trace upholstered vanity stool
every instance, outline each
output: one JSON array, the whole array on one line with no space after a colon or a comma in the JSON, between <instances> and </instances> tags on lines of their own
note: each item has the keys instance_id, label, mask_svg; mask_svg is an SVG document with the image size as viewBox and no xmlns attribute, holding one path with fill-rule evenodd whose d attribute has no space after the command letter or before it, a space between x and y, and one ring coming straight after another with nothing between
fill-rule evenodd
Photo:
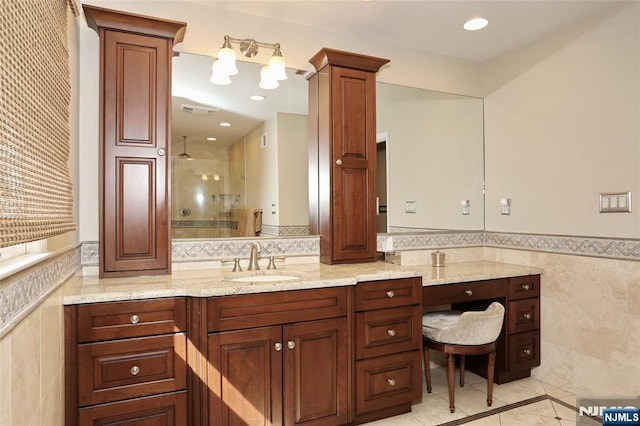
<instances>
[{"instance_id":1,"label":"upholstered vanity stool","mask_svg":"<svg viewBox=\"0 0 640 426\"><path fill-rule=\"evenodd\" d=\"M485 311L442 311L423 314L423 349L427 392L431 393L431 378L429 349L447 353L448 373L449 407L452 414L455 410L454 399L454 379L455 362L454 355L460 355L460 387L464 386L464 365L465 355L479 355L488 354L487 383L487 405L491 407L492 399L495 359L496 341L503 325L505 309L503 305L497 302L492 302Z\"/></svg>"}]
</instances>

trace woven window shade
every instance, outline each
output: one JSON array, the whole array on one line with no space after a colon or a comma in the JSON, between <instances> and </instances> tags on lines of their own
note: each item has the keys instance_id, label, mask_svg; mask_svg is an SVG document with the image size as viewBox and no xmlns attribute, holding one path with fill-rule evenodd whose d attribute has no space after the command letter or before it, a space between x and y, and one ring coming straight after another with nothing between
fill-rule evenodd
<instances>
[{"instance_id":1,"label":"woven window shade","mask_svg":"<svg viewBox=\"0 0 640 426\"><path fill-rule=\"evenodd\" d=\"M71 95L67 31L67 0L0 0L2 11L0 15L0 124L0 247L42 239L74 230L72 187L68 166L70 146L69 109Z\"/></svg>"}]
</instances>

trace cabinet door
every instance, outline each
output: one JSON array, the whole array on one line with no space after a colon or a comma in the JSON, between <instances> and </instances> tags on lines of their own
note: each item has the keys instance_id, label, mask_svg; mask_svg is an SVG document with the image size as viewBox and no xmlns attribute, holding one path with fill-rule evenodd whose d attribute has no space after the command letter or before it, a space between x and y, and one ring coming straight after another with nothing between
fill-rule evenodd
<instances>
[{"instance_id":1,"label":"cabinet door","mask_svg":"<svg viewBox=\"0 0 640 426\"><path fill-rule=\"evenodd\" d=\"M208 374L210 414L209 425L214 426L261 426L282 425L281 403L282 399L282 354L285 349L277 348L275 344L282 344L282 330L280 326L217 333L209 335L209 357L210 365Z\"/></svg>"},{"instance_id":2,"label":"cabinet door","mask_svg":"<svg viewBox=\"0 0 640 426\"><path fill-rule=\"evenodd\" d=\"M301 425L328 426L342 425L347 423L348 384L347 367L347 351L346 318L332 319L299 323L283 326L284 347L284 400L285 426Z\"/></svg>"},{"instance_id":3,"label":"cabinet door","mask_svg":"<svg viewBox=\"0 0 640 426\"><path fill-rule=\"evenodd\" d=\"M169 256L167 173L169 151L167 141L170 82L170 40L116 31L106 31L103 42L103 99L102 112L103 178L101 242L101 275L106 276L130 275L143 270L166 274L170 267Z\"/></svg>"},{"instance_id":4,"label":"cabinet door","mask_svg":"<svg viewBox=\"0 0 640 426\"><path fill-rule=\"evenodd\" d=\"M333 67L331 77L331 102L333 118L332 170L333 182L332 194L333 204L333 259L335 263L354 261L375 261L376 249L375 206L375 163L376 159L375 130L375 73L339 67Z\"/></svg>"}]
</instances>

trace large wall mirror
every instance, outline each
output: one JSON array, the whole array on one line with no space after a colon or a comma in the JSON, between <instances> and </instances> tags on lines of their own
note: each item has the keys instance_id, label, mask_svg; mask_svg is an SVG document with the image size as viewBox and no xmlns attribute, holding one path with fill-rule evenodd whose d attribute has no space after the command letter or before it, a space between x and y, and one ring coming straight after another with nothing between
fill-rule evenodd
<instances>
[{"instance_id":1,"label":"large wall mirror","mask_svg":"<svg viewBox=\"0 0 640 426\"><path fill-rule=\"evenodd\" d=\"M239 72L229 85L216 85L209 82L213 57L183 53L173 58L172 163L172 238L217 238L308 235L308 140L307 136L308 84L304 76L289 69L288 76L275 90L259 89L260 64L238 61ZM482 230L484 226L483 175L483 123L482 100L478 99L382 83L377 84L377 107L379 190L378 232L406 232L454 230ZM260 94L266 99L254 101L249 98Z\"/></svg>"}]
</instances>

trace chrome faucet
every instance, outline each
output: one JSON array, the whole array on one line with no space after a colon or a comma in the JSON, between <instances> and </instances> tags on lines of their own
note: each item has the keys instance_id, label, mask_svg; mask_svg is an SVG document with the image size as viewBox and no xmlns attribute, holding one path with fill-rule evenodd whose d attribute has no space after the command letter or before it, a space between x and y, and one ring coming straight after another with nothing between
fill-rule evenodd
<instances>
[{"instance_id":1,"label":"chrome faucet","mask_svg":"<svg viewBox=\"0 0 640 426\"><path fill-rule=\"evenodd\" d=\"M260 270L260 268L258 262L258 253L260 252L261 248L258 242L253 242L251 246L250 258L249 263L247 270L251 271L252 270Z\"/></svg>"}]
</instances>

